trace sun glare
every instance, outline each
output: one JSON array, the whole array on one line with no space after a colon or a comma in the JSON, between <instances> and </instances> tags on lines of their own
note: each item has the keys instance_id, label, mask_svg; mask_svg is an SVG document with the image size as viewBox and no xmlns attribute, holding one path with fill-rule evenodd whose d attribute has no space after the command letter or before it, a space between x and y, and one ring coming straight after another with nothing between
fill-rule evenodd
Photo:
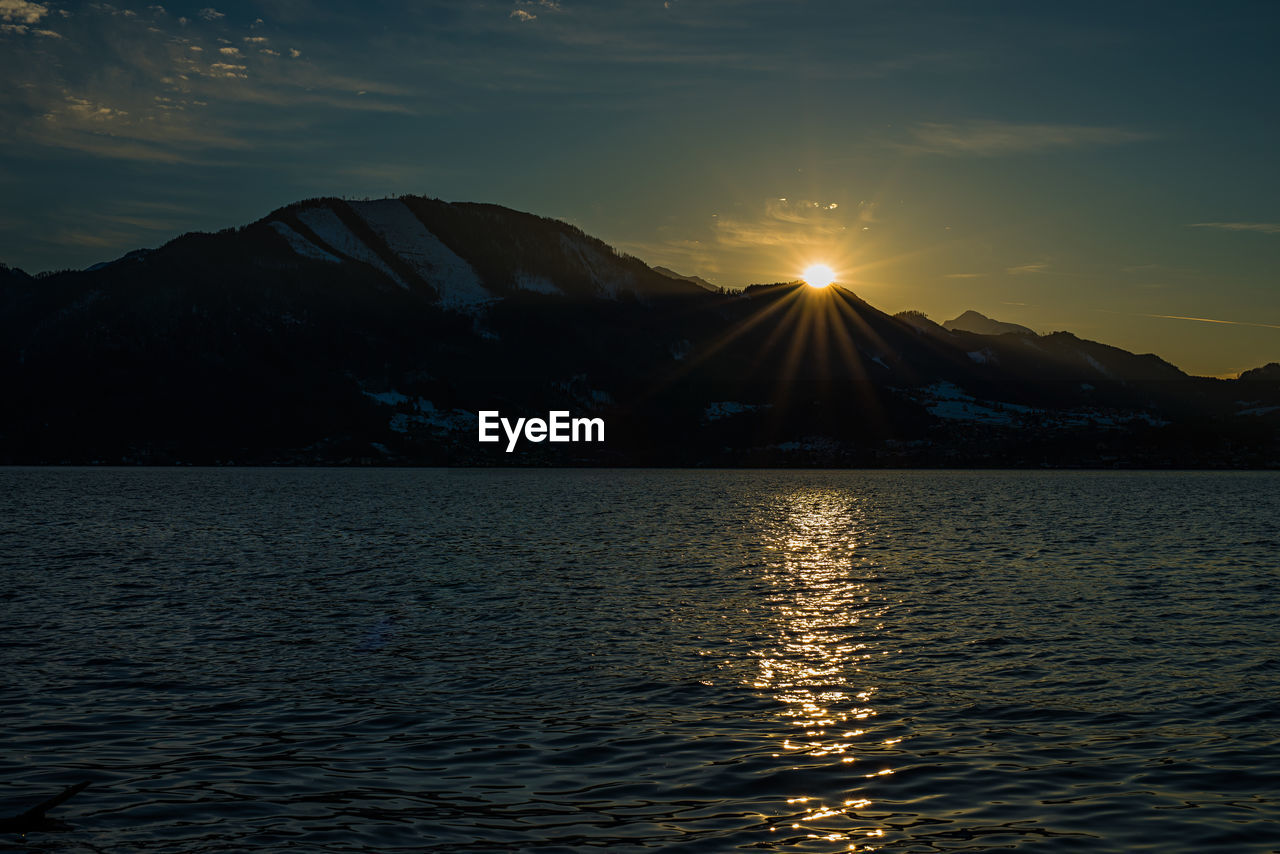
<instances>
[{"instance_id":1,"label":"sun glare","mask_svg":"<svg viewBox=\"0 0 1280 854\"><path fill-rule=\"evenodd\" d=\"M803 276L803 280L812 287L818 288L822 288L831 284L835 278L835 274L831 267L824 264L814 264L805 269Z\"/></svg>"}]
</instances>

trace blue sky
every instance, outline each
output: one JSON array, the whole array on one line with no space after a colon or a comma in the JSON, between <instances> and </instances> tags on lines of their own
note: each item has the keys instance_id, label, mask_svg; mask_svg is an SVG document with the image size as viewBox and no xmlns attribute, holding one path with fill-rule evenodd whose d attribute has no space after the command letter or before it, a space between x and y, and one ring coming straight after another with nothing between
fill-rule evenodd
<instances>
[{"instance_id":1,"label":"blue sky","mask_svg":"<svg viewBox=\"0 0 1280 854\"><path fill-rule=\"evenodd\" d=\"M516 2L114 4L0 0L0 193L0 260L33 271L84 266L182 233L242 224L300 197L416 194L497 203L566 220L634 255L729 286L794 279L809 262L826 261L858 295L886 310L918 309L941 321L970 308L1046 332L1061 329L1140 352L1154 352L1191 372L1224 375L1280 359L1280 112L1276 108L1280 6L1274 3L800 2L796 0L523 0Z\"/></svg>"}]
</instances>

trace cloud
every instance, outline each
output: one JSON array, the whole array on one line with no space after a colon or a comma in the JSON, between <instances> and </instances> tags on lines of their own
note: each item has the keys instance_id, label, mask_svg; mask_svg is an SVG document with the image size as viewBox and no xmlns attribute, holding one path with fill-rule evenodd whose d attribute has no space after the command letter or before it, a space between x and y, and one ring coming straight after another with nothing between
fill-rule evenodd
<instances>
[{"instance_id":1,"label":"cloud","mask_svg":"<svg viewBox=\"0 0 1280 854\"><path fill-rule=\"evenodd\" d=\"M9 33L19 35L25 35L29 33L37 36L58 39L64 38L58 33L51 30L39 28L34 29L27 25L23 24L12 24L6 23L0 25L0 33Z\"/></svg>"},{"instance_id":2,"label":"cloud","mask_svg":"<svg viewBox=\"0 0 1280 854\"><path fill-rule=\"evenodd\" d=\"M19 74L10 87L0 87L0 126L7 128L0 143L5 149L78 152L95 158L148 163L226 164L245 148L295 148L318 117L336 111L409 113L413 90L402 83L336 73L305 59L296 47L288 64L272 54L246 26L236 33L222 31L226 22L205 14L183 24L175 17L125 16L103 3L88 5L64 25L58 10L19 0L0 0L5 18L16 21L37 18L56 21L66 39L50 36L42 46L28 43L0 49L0 63ZM0 21L0 27L23 27L29 39L38 26ZM270 106L269 113L252 105Z\"/></svg>"},{"instance_id":3,"label":"cloud","mask_svg":"<svg viewBox=\"0 0 1280 854\"><path fill-rule=\"evenodd\" d=\"M199 17L206 21L212 22L226 17L225 14L211 7L210 7L199 10L198 15Z\"/></svg>"},{"instance_id":4,"label":"cloud","mask_svg":"<svg viewBox=\"0 0 1280 854\"><path fill-rule=\"evenodd\" d=\"M66 110L82 120L104 121L121 118L128 115L128 111L121 110L93 102L87 99L68 96Z\"/></svg>"},{"instance_id":5,"label":"cloud","mask_svg":"<svg viewBox=\"0 0 1280 854\"><path fill-rule=\"evenodd\" d=\"M29 25L38 23L49 12L48 7L38 3L29 2L25 0L0 0L0 20Z\"/></svg>"},{"instance_id":6,"label":"cloud","mask_svg":"<svg viewBox=\"0 0 1280 854\"><path fill-rule=\"evenodd\" d=\"M913 140L902 147L913 152L954 155L993 156L1050 149L1122 144L1149 139L1151 135L1121 128L1051 124L1027 124L987 121L974 121L963 123L920 123L911 130Z\"/></svg>"},{"instance_id":7,"label":"cloud","mask_svg":"<svg viewBox=\"0 0 1280 854\"><path fill-rule=\"evenodd\" d=\"M765 249L772 256L789 254L786 250L829 253L855 232L851 225L863 221L868 205L847 209L834 202L802 199L772 198L734 216L713 215L707 240L688 239L688 225L663 229L669 236L655 241L618 243L619 248L636 255L650 264L659 264L682 272L705 276L740 275L745 282L760 274L758 250Z\"/></svg>"},{"instance_id":8,"label":"cloud","mask_svg":"<svg viewBox=\"0 0 1280 854\"><path fill-rule=\"evenodd\" d=\"M1205 222L1190 224L1189 227L1200 228L1207 228L1232 231L1248 231L1271 234L1280 234L1280 223L1254 222Z\"/></svg>"},{"instance_id":9,"label":"cloud","mask_svg":"<svg viewBox=\"0 0 1280 854\"><path fill-rule=\"evenodd\" d=\"M0 33L19 35L31 34L47 38L62 39L61 35L53 30L32 27L50 12L48 7L38 3L28 2L28 0L0 0L0 21L6 22L0 25Z\"/></svg>"},{"instance_id":10,"label":"cloud","mask_svg":"<svg viewBox=\"0 0 1280 854\"><path fill-rule=\"evenodd\" d=\"M951 279L969 279L983 277L984 274L978 273L953 273L944 275L944 278Z\"/></svg>"},{"instance_id":11,"label":"cloud","mask_svg":"<svg viewBox=\"0 0 1280 854\"><path fill-rule=\"evenodd\" d=\"M534 6L543 10L555 13L562 12L563 10L558 0L528 0L522 5L529 6ZM514 18L522 22L528 22L536 19L537 15L529 11L525 8L517 8L510 13L509 18Z\"/></svg>"},{"instance_id":12,"label":"cloud","mask_svg":"<svg viewBox=\"0 0 1280 854\"><path fill-rule=\"evenodd\" d=\"M727 248L745 248L771 246L828 244L847 229L837 204L812 201L779 198L766 201L763 211L756 216L745 218L716 218L712 227L717 243Z\"/></svg>"},{"instance_id":13,"label":"cloud","mask_svg":"<svg viewBox=\"0 0 1280 854\"><path fill-rule=\"evenodd\" d=\"M247 79L247 66L242 64L236 64L221 62L217 62L210 65L210 77L226 78Z\"/></svg>"},{"instance_id":14,"label":"cloud","mask_svg":"<svg viewBox=\"0 0 1280 854\"><path fill-rule=\"evenodd\" d=\"M243 41L252 44L265 44L269 42L268 37L255 36L257 37L250 36L252 37L244 37Z\"/></svg>"},{"instance_id":15,"label":"cloud","mask_svg":"<svg viewBox=\"0 0 1280 854\"><path fill-rule=\"evenodd\" d=\"M1047 272L1050 266L1046 263L1034 263L1030 264L1022 265L1007 268L1006 272L1011 275L1016 275L1035 274Z\"/></svg>"}]
</instances>

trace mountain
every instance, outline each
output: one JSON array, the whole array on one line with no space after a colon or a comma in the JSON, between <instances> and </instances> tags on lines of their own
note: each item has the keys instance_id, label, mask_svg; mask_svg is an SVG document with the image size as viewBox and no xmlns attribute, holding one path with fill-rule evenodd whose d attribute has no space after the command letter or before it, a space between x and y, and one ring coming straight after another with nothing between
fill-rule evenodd
<instances>
[{"instance_id":1,"label":"mountain","mask_svg":"<svg viewBox=\"0 0 1280 854\"><path fill-rule=\"evenodd\" d=\"M698 276L688 276L679 274L674 271L662 266L654 266L652 269L656 272L669 278L690 282L710 291L720 291L721 288Z\"/></svg>"},{"instance_id":2,"label":"mountain","mask_svg":"<svg viewBox=\"0 0 1280 854\"><path fill-rule=\"evenodd\" d=\"M1037 335L1034 331L1027 327L1016 324L994 320L972 310L968 310L956 318L942 322L942 327L951 331L963 331L986 335L998 335L1010 333L1025 335Z\"/></svg>"},{"instance_id":3,"label":"mountain","mask_svg":"<svg viewBox=\"0 0 1280 854\"><path fill-rule=\"evenodd\" d=\"M1264 366L1246 371L1240 374L1239 379L1245 383L1273 383L1280 382L1280 363L1273 362Z\"/></svg>"},{"instance_id":4,"label":"mountain","mask_svg":"<svg viewBox=\"0 0 1280 854\"><path fill-rule=\"evenodd\" d=\"M1280 464L1280 384L1269 371L1237 381L1190 377L1166 362L1069 335L990 335L943 328L916 312L890 317L838 285L820 290L789 282L722 294L663 274L564 223L495 206L406 197L373 201L313 199L284 207L249 225L212 234L192 234L87 270L36 276L0 267L0 374L7 396L0 413L0 463L573 465L1100 466L1259 466ZM604 443L480 443L478 414L486 410L514 420L560 411L605 422Z\"/></svg>"}]
</instances>

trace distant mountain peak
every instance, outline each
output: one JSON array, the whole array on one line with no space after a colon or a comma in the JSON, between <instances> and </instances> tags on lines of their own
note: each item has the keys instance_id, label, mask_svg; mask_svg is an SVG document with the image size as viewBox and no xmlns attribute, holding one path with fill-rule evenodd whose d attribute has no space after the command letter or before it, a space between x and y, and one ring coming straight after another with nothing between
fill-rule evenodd
<instances>
[{"instance_id":1,"label":"distant mountain peak","mask_svg":"<svg viewBox=\"0 0 1280 854\"><path fill-rule=\"evenodd\" d=\"M642 299L715 288L697 279L664 275L567 223L490 204L456 202L408 195L374 200L346 200L329 197L308 199L280 208L255 224L270 227L274 239L301 261L338 265L355 264L376 272L380 279L404 291L430 293L441 307L469 312L525 291L546 295L616 300L627 295Z\"/></svg>"},{"instance_id":2,"label":"distant mountain peak","mask_svg":"<svg viewBox=\"0 0 1280 854\"><path fill-rule=\"evenodd\" d=\"M962 331L985 335L998 335L1012 333L1027 335L1038 335L1032 329L1016 324L995 320L973 310L968 310L959 316L951 320L944 321L941 325L946 329L952 331Z\"/></svg>"},{"instance_id":3,"label":"distant mountain peak","mask_svg":"<svg viewBox=\"0 0 1280 854\"><path fill-rule=\"evenodd\" d=\"M1245 371L1240 374L1238 379L1247 382L1280 382L1280 363L1272 362L1264 366Z\"/></svg>"},{"instance_id":4,"label":"distant mountain peak","mask_svg":"<svg viewBox=\"0 0 1280 854\"><path fill-rule=\"evenodd\" d=\"M711 291L720 291L719 287L700 277L695 275L683 275L663 266L653 266L653 271L672 279L690 282Z\"/></svg>"}]
</instances>

